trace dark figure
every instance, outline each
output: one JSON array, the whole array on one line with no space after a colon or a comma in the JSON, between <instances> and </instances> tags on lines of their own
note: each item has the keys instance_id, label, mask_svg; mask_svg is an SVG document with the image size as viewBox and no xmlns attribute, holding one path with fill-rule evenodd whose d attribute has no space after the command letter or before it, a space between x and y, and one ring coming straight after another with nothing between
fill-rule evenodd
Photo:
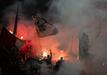
<instances>
[{"instance_id":1,"label":"dark figure","mask_svg":"<svg viewBox=\"0 0 107 75\"><path fill-rule=\"evenodd\" d=\"M64 61L62 56L60 59L60 60L57 61L54 67L54 71L59 71L59 70L63 63Z\"/></svg>"},{"instance_id":2,"label":"dark figure","mask_svg":"<svg viewBox=\"0 0 107 75\"><path fill-rule=\"evenodd\" d=\"M47 59L46 57L45 61L49 68L52 68L52 53L50 49L50 55L47 55Z\"/></svg>"},{"instance_id":3,"label":"dark figure","mask_svg":"<svg viewBox=\"0 0 107 75\"><path fill-rule=\"evenodd\" d=\"M47 57L46 61L47 65L52 64L52 53L50 49L50 55L47 55Z\"/></svg>"}]
</instances>

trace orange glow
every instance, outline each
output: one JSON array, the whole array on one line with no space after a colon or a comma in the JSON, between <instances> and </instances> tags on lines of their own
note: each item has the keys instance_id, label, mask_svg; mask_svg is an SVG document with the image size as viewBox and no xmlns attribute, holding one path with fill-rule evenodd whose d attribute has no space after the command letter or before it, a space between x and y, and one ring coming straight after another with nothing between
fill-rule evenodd
<instances>
[{"instance_id":1,"label":"orange glow","mask_svg":"<svg viewBox=\"0 0 107 75\"><path fill-rule=\"evenodd\" d=\"M48 54L45 50L43 53L43 57L47 57Z\"/></svg>"},{"instance_id":2,"label":"orange glow","mask_svg":"<svg viewBox=\"0 0 107 75\"><path fill-rule=\"evenodd\" d=\"M78 38L69 36L71 41L64 42L67 40L70 40L65 38L69 35L72 35L70 34L66 34L70 32L66 30L71 30L67 28L65 29L66 28L61 28L60 34L59 32L58 35L56 35L52 37L39 38L35 29L35 27L34 23L28 21L22 20L21 19L18 23L17 31L17 35L16 36L21 39L24 40L31 40L32 48L33 49L32 52L34 55L41 55L41 53L43 57L47 57L45 56L50 55L50 51L49 51L51 48L52 52L52 61L56 61L60 59L61 56L62 58L63 56L64 60L68 60L69 61L71 57L71 56L75 58L77 54L79 46L78 48L78 42L75 40L78 40ZM13 34L12 30L13 28L12 23L10 23L8 27L9 31L9 32ZM62 47L66 45L67 45L67 47ZM76 35L71 34L74 36ZM11 29L12 31L10 31ZM62 49L64 50L61 50ZM73 58L72 59L73 61Z\"/></svg>"},{"instance_id":3,"label":"orange glow","mask_svg":"<svg viewBox=\"0 0 107 75\"><path fill-rule=\"evenodd\" d=\"M45 37L47 38L43 38L40 40L42 49L43 53L44 51L48 53L49 56L50 54L50 48L52 52L52 61L54 62L59 60L61 56L62 57L65 58L63 59L69 61L70 57L68 51L69 50L63 49L63 50L59 48L60 44L60 42L56 39L58 38Z\"/></svg>"},{"instance_id":4,"label":"orange glow","mask_svg":"<svg viewBox=\"0 0 107 75\"><path fill-rule=\"evenodd\" d=\"M58 61L62 56L64 59L64 60L68 60L69 58L69 54L68 56L67 52L56 49L52 49L51 48L52 52L52 61L54 62ZM42 50L42 54L43 58L48 56L46 55L50 55L50 50L49 52L50 49L44 49Z\"/></svg>"},{"instance_id":5,"label":"orange glow","mask_svg":"<svg viewBox=\"0 0 107 75\"><path fill-rule=\"evenodd\" d=\"M35 30L35 26L33 22L31 22L24 20L23 21L22 19L18 21L17 30L17 34L15 36L20 39L23 40L31 40L32 49L32 53L35 55L39 55L41 50L40 43L38 39L39 39L37 35L37 32ZM14 27L14 22L9 21L11 22L9 23L7 28L10 32L10 30L13 31Z\"/></svg>"}]
</instances>

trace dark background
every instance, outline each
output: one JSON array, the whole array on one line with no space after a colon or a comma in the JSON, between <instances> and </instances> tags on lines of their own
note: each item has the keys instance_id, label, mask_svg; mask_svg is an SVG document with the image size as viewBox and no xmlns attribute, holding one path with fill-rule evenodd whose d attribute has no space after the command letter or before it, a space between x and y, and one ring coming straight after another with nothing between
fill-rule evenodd
<instances>
[{"instance_id":1,"label":"dark background","mask_svg":"<svg viewBox=\"0 0 107 75\"><path fill-rule=\"evenodd\" d=\"M4 10L8 7L15 3L15 2L19 2L20 1L22 4L23 9L24 7L23 12L23 14L27 15L25 16L28 17L32 15L37 12L44 13L46 13L48 11L49 7L51 4L52 0L30 0L28 1L33 1L31 4L27 5L26 2L27 0L0 0L0 22L2 22L2 18L4 15ZM33 4L32 5L32 3L33 3Z\"/></svg>"}]
</instances>

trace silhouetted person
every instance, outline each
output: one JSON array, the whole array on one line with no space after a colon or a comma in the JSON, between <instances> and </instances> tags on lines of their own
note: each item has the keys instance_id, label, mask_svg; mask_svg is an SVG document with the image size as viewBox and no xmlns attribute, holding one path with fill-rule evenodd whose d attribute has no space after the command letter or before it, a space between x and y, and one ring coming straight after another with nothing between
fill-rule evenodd
<instances>
[{"instance_id":1,"label":"silhouetted person","mask_svg":"<svg viewBox=\"0 0 107 75\"><path fill-rule=\"evenodd\" d=\"M46 57L45 61L49 68L53 67L52 66L52 53L50 49L50 55L47 55L47 59Z\"/></svg>"},{"instance_id":2,"label":"silhouetted person","mask_svg":"<svg viewBox=\"0 0 107 75\"><path fill-rule=\"evenodd\" d=\"M51 65L52 63L52 53L50 49L50 55L47 55L46 61L45 59L47 65Z\"/></svg>"},{"instance_id":3,"label":"silhouetted person","mask_svg":"<svg viewBox=\"0 0 107 75\"><path fill-rule=\"evenodd\" d=\"M54 67L54 71L59 71L61 66L62 66L62 65L64 61L63 57L61 57L60 60L57 61Z\"/></svg>"}]
</instances>

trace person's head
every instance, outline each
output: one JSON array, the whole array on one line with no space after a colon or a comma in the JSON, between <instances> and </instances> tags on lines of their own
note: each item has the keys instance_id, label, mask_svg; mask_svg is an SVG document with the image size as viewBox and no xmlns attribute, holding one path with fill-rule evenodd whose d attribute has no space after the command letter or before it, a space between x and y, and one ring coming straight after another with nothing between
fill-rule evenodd
<instances>
[{"instance_id":1,"label":"person's head","mask_svg":"<svg viewBox=\"0 0 107 75\"><path fill-rule=\"evenodd\" d=\"M47 58L51 57L49 56L51 55L47 55Z\"/></svg>"},{"instance_id":2,"label":"person's head","mask_svg":"<svg viewBox=\"0 0 107 75\"><path fill-rule=\"evenodd\" d=\"M64 58L62 57L60 57L60 60L64 60Z\"/></svg>"}]
</instances>

